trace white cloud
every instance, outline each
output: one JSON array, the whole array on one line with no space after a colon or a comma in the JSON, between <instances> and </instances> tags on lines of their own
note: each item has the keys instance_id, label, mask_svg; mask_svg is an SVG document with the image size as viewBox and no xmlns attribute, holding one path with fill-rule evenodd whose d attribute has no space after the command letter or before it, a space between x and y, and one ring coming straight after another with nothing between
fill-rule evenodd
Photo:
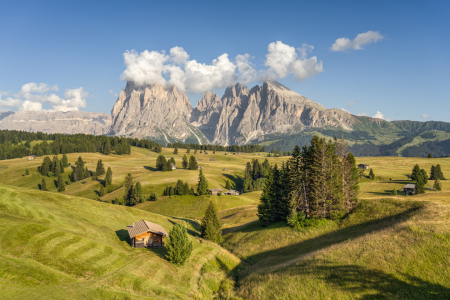
<instances>
[{"instance_id":1,"label":"white cloud","mask_svg":"<svg viewBox=\"0 0 450 300\"><path fill-rule=\"evenodd\" d=\"M110 94L116 97L119 95L116 93L115 94L113 90L108 91L110 92Z\"/></svg>"},{"instance_id":2,"label":"white cloud","mask_svg":"<svg viewBox=\"0 0 450 300\"><path fill-rule=\"evenodd\" d=\"M364 45L377 42L385 38L378 32L370 31L366 31L368 32L358 34L353 41L346 37L342 38L338 38L330 48L331 51L341 52L346 51L350 49L357 50L361 50Z\"/></svg>"},{"instance_id":3,"label":"white cloud","mask_svg":"<svg viewBox=\"0 0 450 300\"><path fill-rule=\"evenodd\" d=\"M371 117L375 118L384 119L384 115L379 111L377 111L377 113L373 116Z\"/></svg>"},{"instance_id":4,"label":"white cloud","mask_svg":"<svg viewBox=\"0 0 450 300\"><path fill-rule=\"evenodd\" d=\"M352 107L355 103L356 102L352 101L348 103L347 107Z\"/></svg>"},{"instance_id":5,"label":"white cloud","mask_svg":"<svg viewBox=\"0 0 450 300\"><path fill-rule=\"evenodd\" d=\"M427 114L423 114L422 113L421 118L426 119L430 119L431 117Z\"/></svg>"},{"instance_id":6,"label":"white cloud","mask_svg":"<svg viewBox=\"0 0 450 300\"><path fill-rule=\"evenodd\" d=\"M362 112L357 115L359 116L366 116L368 115L364 112Z\"/></svg>"},{"instance_id":7,"label":"white cloud","mask_svg":"<svg viewBox=\"0 0 450 300\"><path fill-rule=\"evenodd\" d=\"M266 55L265 65L269 67L267 71L267 75L274 78L283 78L290 74L293 74L296 80L301 81L313 76L317 75L321 72L323 72L323 66L322 62L317 62L317 57L314 56L308 59L306 54L314 49L312 45L303 44L301 48L296 49L293 47L285 44L279 41L269 44L268 48L268 52ZM297 54L300 53L300 56Z\"/></svg>"},{"instance_id":8,"label":"white cloud","mask_svg":"<svg viewBox=\"0 0 450 300\"><path fill-rule=\"evenodd\" d=\"M51 91L58 91L58 86L49 86L45 84L28 83L23 85L20 91L12 96L2 100L0 94L0 108L4 107L8 107L26 111L38 111L43 110L42 103L48 103L52 105L52 110L62 111L77 110L81 107L85 107L86 103L85 99L88 95L88 93L84 91L82 87L75 89L67 89L64 94L64 99L53 93L48 93Z\"/></svg>"},{"instance_id":9,"label":"white cloud","mask_svg":"<svg viewBox=\"0 0 450 300\"><path fill-rule=\"evenodd\" d=\"M181 47L174 47L167 53L163 51L150 51L146 50L140 53L133 50L124 53L124 61L126 68L120 77L126 81L132 81L139 86L144 86L152 84L160 84L164 86L170 86L174 85L179 89L186 92L197 93L215 89L224 88L239 81L244 84L254 81L258 81L267 76L282 78L292 74L296 80L302 81L323 71L322 62L318 62L316 57L307 58L307 54L315 48L305 44L297 49L279 41L269 45L264 65L269 69L257 71L254 65L250 61L252 57L248 54L238 55L233 59L226 53L219 56L209 64L200 63L196 60L191 60L187 52Z\"/></svg>"}]
</instances>

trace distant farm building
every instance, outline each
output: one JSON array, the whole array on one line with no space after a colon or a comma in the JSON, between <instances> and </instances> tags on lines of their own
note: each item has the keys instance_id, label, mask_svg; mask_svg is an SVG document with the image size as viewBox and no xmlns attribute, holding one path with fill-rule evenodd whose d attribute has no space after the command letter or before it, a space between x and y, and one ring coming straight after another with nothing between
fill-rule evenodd
<instances>
[{"instance_id":1,"label":"distant farm building","mask_svg":"<svg viewBox=\"0 0 450 300\"><path fill-rule=\"evenodd\" d=\"M215 161L215 159L211 158L210 161Z\"/></svg>"},{"instance_id":2,"label":"distant farm building","mask_svg":"<svg viewBox=\"0 0 450 300\"><path fill-rule=\"evenodd\" d=\"M28 155L28 160L32 160L36 158L36 156L34 155L30 155L29 157Z\"/></svg>"},{"instance_id":3,"label":"distant farm building","mask_svg":"<svg viewBox=\"0 0 450 300\"><path fill-rule=\"evenodd\" d=\"M198 166L198 170L202 169L202 167L200 166Z\"/></svg>"},{"instance_id":4,"label":"distant farm building","mask_svg":"<svg viewBox=\"0 0 450 300\"><path fill-rule=\"evenodd\" d=\"M228 169L226 168L224 168L223 171L228 171Z\"/></svg>"},{"instance_id":5,"label":"distant farm building","mask_svg":"<svg viewBox=\"0 0 450 300\"><path fill-rule=\"evenodd\" d=\"M404 189L405 194L414 194L415 192L415 188L416 184L408 184L406 185L405 185L403 189Z\"/></svg>"},{"instance_id":6,"label":"distant farm building","mask_svg":"<svg viewBox=\"0 0 450 300\"><path fill-rule=\"evenodd\" d=\"M358 168L363 169L369 169L369 165L367 164L358 164Z\"/></svg>"},{"instance_id":7,"label":"distant farm building","mask_svg":"<svg viewBox=\"0 0 450 300\"><path fill-rule=\"evenodd\" d=\"M155 247L161 247L165 245L164 239L169 236L167 232L161 225L153 223L143 220L128 226L127 227L128 232L131 240L131 246L136 248Z\"/></svg>"},{"instance_id":8,"label":"distant farm building","mask_svg":"<svg viewBox=\"0 0 450 300\"><path fill-rule=\"evenodd\" d=\"M173 163L171 163L171 166L172 170L177 169L175 164Z\"/></svg>"},{"instance_id":9,"label":"distant farm building","mask_svg":"<svg viewBox=\"0 0 450 300\"><path fill-rule=\"evenodd\" d=\"M198 159L197 161L202 161L202 159Z\"/></svg>"},{"instance_id":10,"label":"distant farm building","mask_svg":"<svg viewBox=\"0 0 450 300\"><path fill-rule=\"evenodd\" d=\"M224 193L226 195L239 196L240 193L238 191L234 190L230 190Z\"/></svg>"},{"instance_id":11,"label":"distant farm building","mask_svg":"<svg viewBox=\"0 0 450 300\"><path fill-rule=\"evenodd\" d=\"M212 196L213 195L218 195L223 191L219 188L215 188L213 189L209 189Z\"/></svg>"}]
</instances>

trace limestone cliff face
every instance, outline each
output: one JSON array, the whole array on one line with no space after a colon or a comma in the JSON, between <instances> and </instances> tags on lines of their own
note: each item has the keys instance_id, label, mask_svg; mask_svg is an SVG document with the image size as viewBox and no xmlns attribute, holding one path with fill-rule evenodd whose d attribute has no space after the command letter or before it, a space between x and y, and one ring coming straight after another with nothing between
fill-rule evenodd
<instances>
[{"instance_id":1,"label":"limestone cliff face","mask_svg":"<svg viewBox=\"0 0 450 300\"><path fill-rule=\"evenodd\" d=\"M203 96L196 109L198 113L192 115L191 121L205 134L212 143L226 145L237 144L242 145L261 138L266 134L277 133L290 134L312 127L339 126L351 130L351 126L356 121L352 115L340 109L328 109L296 93L273 80L267 79L262 86L255 86L251 90L239 83L226 89L224 96L218 102L218 96L208 92Z\"/></svg>"},{"instance_id":2,"label":"limestone cliff face","mask_svg":"<svg viewBox=\"0 0 450 300\"><path fill-rule=\"evenodd\" d=\"M126 88L120 92L119 97L112 110L112 125L110 134L122 136L130 136L138 138L146 138L157 139L172 143L176 140L184 141L190 137L195 139L197 129L188 122L193 108L187 96L173 87L166 88L158 84L155 84L144 87L139 87L128 81Z\"/></svg>"},{"instance_id":3,"label":"limestone cliff face","mask_svg":"<svg viewBox=\"0 0 450 300\"><path fill-rule=\"evenodd\" d=\"M60 111L53 112L37 111L20 111L15 113L11 112L0 113L0 129L16 130L34 132L71 134L80 133L98 135L106 134L109 132L111 124L111 118L109 115L102 113L95 113L79 111L60 112Z\"/></svg>"}]
</instances>

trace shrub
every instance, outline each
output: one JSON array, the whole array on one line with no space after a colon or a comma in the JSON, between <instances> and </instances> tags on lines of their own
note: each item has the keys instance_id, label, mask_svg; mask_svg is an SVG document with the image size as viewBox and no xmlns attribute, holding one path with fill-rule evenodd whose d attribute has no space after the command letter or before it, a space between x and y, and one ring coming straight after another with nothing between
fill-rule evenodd
<instances>
[{"instance_id":1,"label":"shrub","mask_svg":"<svg viewBox=\"0 0 450 300\"><path fill-rule=\"evenodd\" d=\"M193 243L189 240L186 228L178 224L175 224L169 234L169 240L166 244L168 251L167 259L174 264L183 265L187 261L191 254L193 249Z\"/></svg>"}]
</instances>

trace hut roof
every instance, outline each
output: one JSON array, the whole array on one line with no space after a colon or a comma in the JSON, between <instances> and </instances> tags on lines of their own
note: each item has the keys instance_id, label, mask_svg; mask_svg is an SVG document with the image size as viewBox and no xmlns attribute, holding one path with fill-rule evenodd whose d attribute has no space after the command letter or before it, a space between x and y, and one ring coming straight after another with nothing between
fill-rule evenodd
<instances>
[{"instance_id":1,"label":"hut roof","mask_svg":"<svg viewBox=\"0 0 450 300\"><path fill-rule=\"evenodd\" d=\"M416 184L406 184L404 187L404 189L415 189Z\"/></svg>"},{"instance_id":2,"label":"hut roof","mask_svg":"<svg viewBox=\"0 0 450 300\"><path fill-rule=\"evenodd\" d=\"M212 189L208 189L211 191L223 191L219 188L214 188Z\"/></svg>"},{"instance_id":3,"label":"hut roof","mask_svg":"<svg viewBox=\"0 0 450 300\"><path fill-rule=\"evenodd\" d=\"M234 190L229 190L225 193L238 193L238 191Z\"/></svg>"},{"instance_id":4,"label":"hut roof","mask_svg":"<svg viewBox=\"0 0 450 300\"><path fill-rule=\"evenodd\" d=\"M142 220L140 221L131 225L128 225L127 228L130 238L132 238L140 234L145 233L149 231L158 234L168 237L169 235L167 232L161 225L146 221L147 220Z\"/></svg>"}]
</instances>

